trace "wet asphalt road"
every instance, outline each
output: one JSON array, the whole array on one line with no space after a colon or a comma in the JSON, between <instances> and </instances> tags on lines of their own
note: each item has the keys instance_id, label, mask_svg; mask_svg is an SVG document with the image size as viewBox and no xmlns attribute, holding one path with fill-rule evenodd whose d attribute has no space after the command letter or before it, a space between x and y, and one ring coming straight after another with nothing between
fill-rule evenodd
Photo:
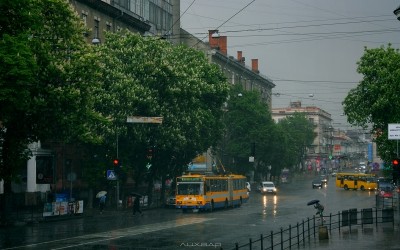
<instances>
[{"instance_id":1,"label":"wet asphalt road","mask_svg":"<svg viewBox=\"0 0 400 250\"><path fill-rule=\"evenodd\" d=\"M130 211L106 211L102 214L95 212L91 216L86 215L75 219L4 228L0 228L0 249L214 249L218 248L230 249L234 247L236 242L247 243L249 239L258 237L262 234L268 234L272 231L278 231L281 227L286 228L313 216L315 212L312 206L307 206L306 202L318 198L325 207L325 215L336 214L340 211L355 208L359 209L375 207L375 192L347 191L335 187L333 177L329 181L327 187L320 189L311 189L312 176L302 176L297 178L291 183L278 186L278 195L262 195L257 192L254 184L249 202L237 208L201 213L183 213L179 210L171 209L157 209L145 211L143 215L132 216Z\"/></svg>"}]
</instances>

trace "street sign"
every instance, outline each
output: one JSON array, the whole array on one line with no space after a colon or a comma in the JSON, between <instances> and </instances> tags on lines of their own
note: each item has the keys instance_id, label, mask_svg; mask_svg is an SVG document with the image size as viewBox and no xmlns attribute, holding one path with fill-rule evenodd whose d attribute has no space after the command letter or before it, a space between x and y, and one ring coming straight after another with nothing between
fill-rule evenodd
<instances>
[{"instance_id":1,"label":"street sign","mask_svg":"<svg viewBox=\"0 0 400 250\"><path fill-rule=\"evenodd\" d=\"M117 176L114 171L115 170L107 170L107 180L117 180Z\"/></svg>"},{"instance_id":2,"label":"street sign","mask_svg":"<svg viewBox=\"0 0 400 250\"><path fill-rule=\"evenodd\" d=\"M400 140L400 124L388 124L388 139L391 140Z\"/></svg>"},{"instance_id":3,"label":"street sign","mask_svg":"<svg viewBox=\"0 0 400 250\"><path fill-rule=\"evenodd\" d=\"M127 119L127 123L150 123L161 124L163 120L163 117L150 117L132 116L128 116Z\"/></svg>"}]
</instances>

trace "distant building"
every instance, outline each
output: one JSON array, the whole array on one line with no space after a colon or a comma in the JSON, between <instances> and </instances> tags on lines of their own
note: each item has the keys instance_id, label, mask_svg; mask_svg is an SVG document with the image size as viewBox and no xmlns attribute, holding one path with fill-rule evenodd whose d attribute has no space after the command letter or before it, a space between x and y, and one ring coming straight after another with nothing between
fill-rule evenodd
<instances>
[{"instance_id":1,"label":"distant building","mask_svg":"<svg viewBox=\"0 0 400 250\"><path fill-rule=\"evenodd\" d=\"M357 167L360 162L368 162L379 166L381 162L376 155L376 145L370 141L362 131L356 130L349 130L347 131L335 128L332 125L331 115L325 111L317 107L313 106L302 107L301 102L291 102L289 107L277 108L272 108L272 118L277 122L297 112L305 114L309 121L316 126L314 130L316 137L311 145L305 145L305 165L314 169L323 168L336 168L341 169Z\"/></svg>"},{"instance_id":2,"label":"distant building","mask_svg":"<svg viewBox=\"0 0 400 250\"><path fill-rule=\"evenodd\" d=\"M320 108L313 106L302 107L300 100L295 102L291 102L289 107L279 108L272 108L272 117L275 122L278 122L283 119L296 113L303 113L308 119L311 123L315 125L314 131L316 135L315 139L311 145L305 145L306 150L305 153L305 157L306 165L310 165L314 167L324 167L330 165L330 159L332 155L333 149L333 127L331 126L332 120L331 116L332 115Z\"/></svg>"},{"instance_id":3,"label":"distant building","mask_svg":"<svg viewBox=\"0 0 400 250\"><path fill-rule=\"evenodd\" d=\"M295 102L291 102L289 107L281 108L272 108L272 117L276 123L283 119L296 113L301 113L305 114L309 121L316 126L314 130L317 135L312 145L307 145L307 153L308 157L313 158L325 158L329 157L332 153L332 135L333 129L331 125L332 122L331 115L325 111L317 107L313 106L302 107L300 101Z\"/></svg>"}]
</instances>

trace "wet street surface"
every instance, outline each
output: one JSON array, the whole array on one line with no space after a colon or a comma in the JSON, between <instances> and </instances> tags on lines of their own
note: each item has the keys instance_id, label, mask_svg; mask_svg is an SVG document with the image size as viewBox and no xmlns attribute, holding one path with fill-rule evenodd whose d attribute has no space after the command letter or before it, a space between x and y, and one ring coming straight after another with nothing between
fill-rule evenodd
<instances>
[{"instance_id":1,"label":"wet street surface","mask_svg":"<svg viewBox=\"0 0 400 250\"><path fill-rule=\"evenodd\" d=\"M256 185L253 186L249 202L244 204L240 207L201 213L183 213L179 210L162 208L149 210L145 210L143 216L138 215L133 216L130 210L116 211L108 209L102 214L97 211L73 219L35 224L9 227L0 229L0 249L151 249L226 249L234 248L236 242L247 243L250 238L256 238L263 234L268 234L272 231L279 231L282 227L286 228L308 218L312 218L315 213L314 207L306 205L308 201L318 198L325 207L325 215L336 214L340 211L355 208L359 209L375 207L375 192L361 191L346 191L335 187L333 177L329 181L327 187L320 189L312 189L311 184L312 176L301 176L291 183L279 185L277 195L262 195L256 191ZM333 232L329 240L321 242L317 239L299 247L303 249L337 249L341 243L341 249L358 249L360 242L372 248L395 249L396 245L398 231L396 223L395 228L391 225L382 227L355 228L350 232Z\"/></svg>"}]
</instances>

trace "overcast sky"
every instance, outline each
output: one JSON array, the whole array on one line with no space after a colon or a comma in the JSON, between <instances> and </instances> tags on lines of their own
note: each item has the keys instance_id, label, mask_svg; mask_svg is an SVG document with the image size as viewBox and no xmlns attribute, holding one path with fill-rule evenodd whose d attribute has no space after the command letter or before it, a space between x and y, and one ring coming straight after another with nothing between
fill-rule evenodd
<instances>
[{"instance_id":1,"label":"overcast sky","mask_svg":"<svg viewBox=\"0 0 400 250\"><path fill-rule=\"evenodd\" d=\"M400 48L400 24L393 12L400 4L400 0L240 0L181 0L181 27L206 42L209 29L218 29L220 34L228 37L228 54L236 58L237 51L242 51L246 61L246 65L251 66L251 59L258 58L260 73L272 79L276 86L272 93L280 93L279 97L273 95L272 100L273 108L282 107L287 107L291 101L301 101L303 106L316 106L323 109L332 115L334 127L351 129L346 125L346 116L341 116L343 109L341 104L350 89L354 88L363 77L356 72L357 64L364 52L364 47L371 48L385 46L390 42L394 48Z\"/></svg>"}]
</instances>

